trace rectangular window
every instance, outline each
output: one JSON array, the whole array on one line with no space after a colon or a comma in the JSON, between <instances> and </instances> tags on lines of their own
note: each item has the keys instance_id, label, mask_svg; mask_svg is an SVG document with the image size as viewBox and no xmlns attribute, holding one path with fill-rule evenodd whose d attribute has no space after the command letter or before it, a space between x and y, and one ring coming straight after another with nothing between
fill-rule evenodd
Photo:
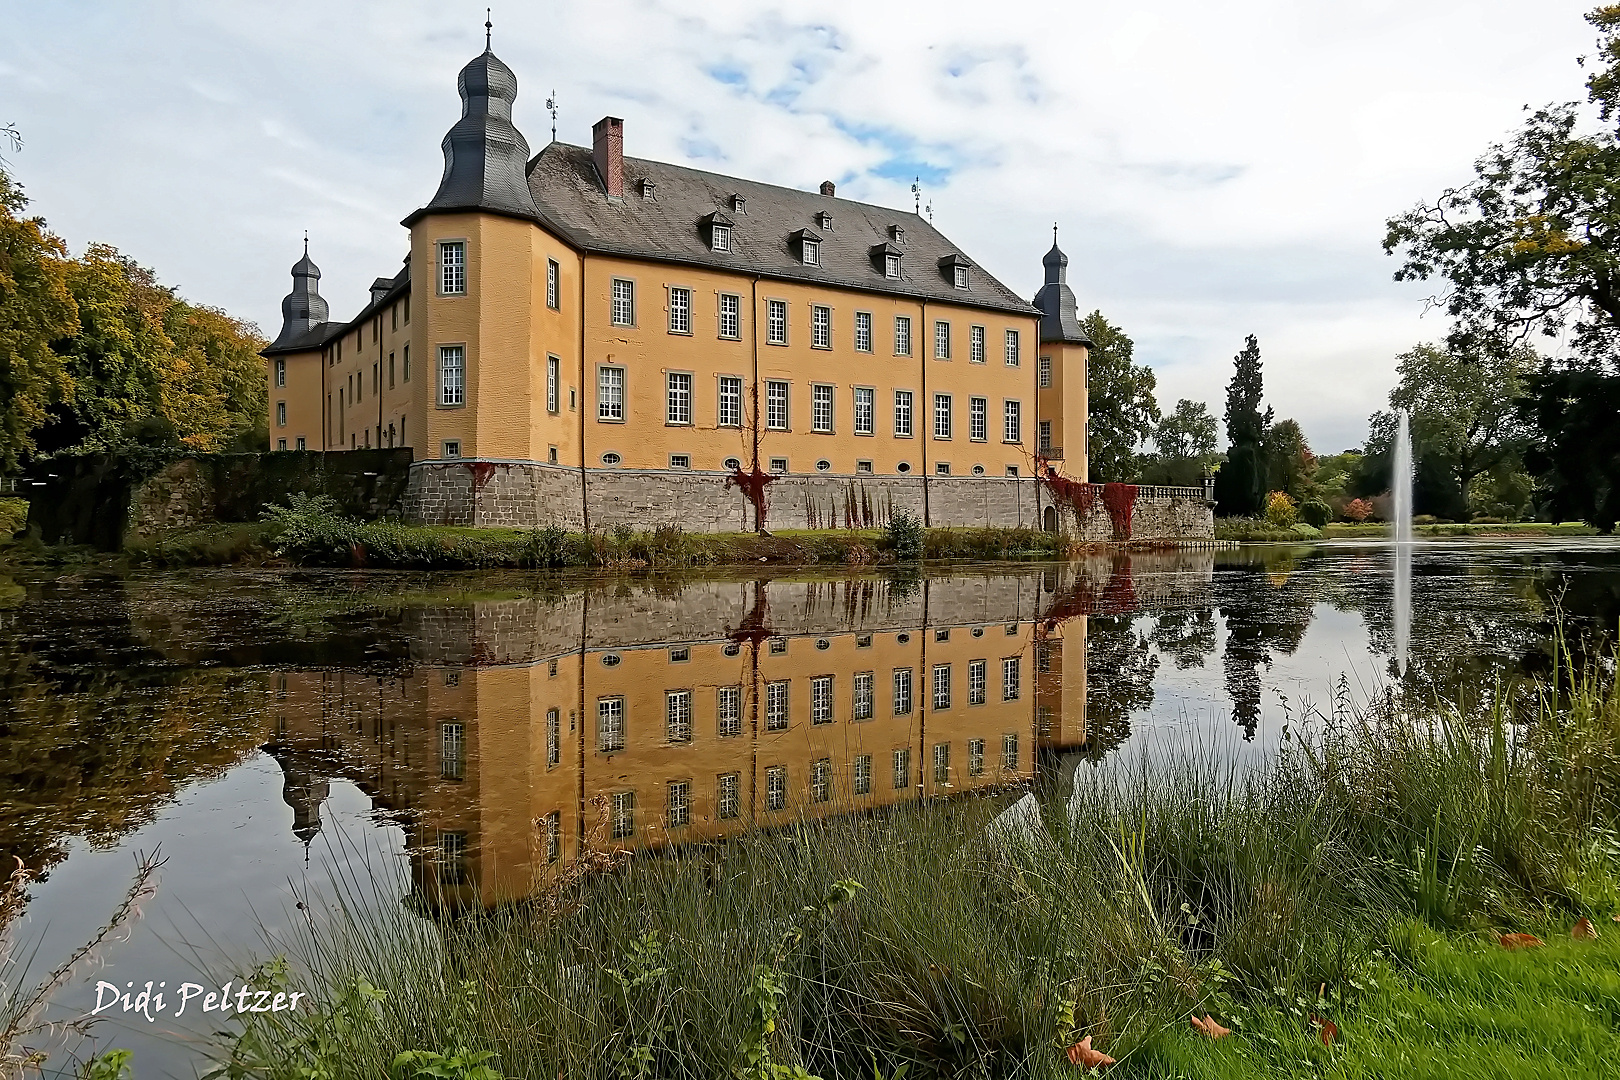
<instances>
[{"instance_id":1,"label":"rectangular window","mask_svg":"<svg viewBox=\"0 0 1620 1080\"><path fill-rule=\"evenodd\" d=\"M737 818L740 812L740 774L736 772L719 775L717 779L717 810L719 819L729 820Z\"/></svg>"},{"instance_id":2,"label":"rectangular window","mask_svg":"<svg viewBox=\"0 0 1620 1080\"><path fill-rule=\"evenodd\" d=\"M951 326L949 322L942 320L937 320L934 326L934 358L947 360L951 358Z\"/></svg>"},{"instance_id":3,"label":"rectangular window","mask_svg":"<svg viewBox=\"0 0 1620 1080\"><path fill-rule=\"evenodd\" d=\"M767 412L767 428L773 430L788 430L788 393L789 385L786 381L768 380L766 384Z\"/></svg>"},{"instance_id":4,"label":"rectangular window","mask_svg":"<svg viewBox=\"0 0 1620 1080\"><path fill-rule=\"evenodd\" d=\"M546 763L548 768L553 768L560 764L561 747L560 742L560 713L558 709L554 708L548 710L546 718Z\"/></svg>"},{"instance_id":5,"label":"rectangular window","mask_svg":"<svg viewBox=\"0 0 1620 1080\"><path fill-rule=\"evenodd\" d=\"M986 700L987 662L981 658L969 662L968 669L968 705L983 705Z\"/></svg>"},{"instance_id":6,"label":"rectangular window","mask_svg":"<svg viewBox=\"0 0 1620 1080\"><path fill-rule=\"evenodd\" d=\"M560 309L560 266L555 260L548 260L547 265L546 290L546 302L548 307L554 310Z\"/></svg>"},{"instance_id":7,"label":"rectangular window","mask_svg":"<svg viewBox=\"0 0 1620 1080\"><path fill-rule=\"evenodd\" d=\"M893 671L892 715L896 716L909 715L912 710L912 668L900 668Z\"/></svg>"},{"instance_id":8,"label":"rectangular window","mask_svg":"<svg viewBox=\"0 0 1620 1080\"><path fill-rule=\"evenodd\" d=\"M275 385L283 388L286 384L286 362L285 358L277 358L275 361Z\"/></svg>"},{"instance_id":9,"label":"rectangular window","mask_svg":"<svg viewBox=\"0 0 1620 1080\"><path fill-rule=\"evenodd\" d=\"M987 441L987 399L980 397L971 397L970 402L970 440L980 442Z\"/></svg>"},{"instance_id":10,"label":"rectangular window","mask_svg":"<svg viewBox=\"0 0 1620 1080\"><path fill-rule=\"evenodd\" d=\"M811 722L813 726L833 723L833 702L834 680L832 675L811 677Z\"/></svg>"},{"instance_id":11,"label":"rectangular window","mask_svg":"<svg viewBox=\"0 0 1620 1080\"><path fill-rule=\"evenodd\" d=\"M559 412L560 406L560 358L548 355L547 362L546 404L548 412L555 414Z\"/></svg>"},{"instance_id":12,"label":"rectangular window","mask_svg":"<svg viewBox=\"0 0 1620 1080\"><path fill-rule=\"evenodd\" d=\"M463 884L466 878L466 832L439 831L437 835L438 849L436 860L436 872L439 882L443 884Z\"/></svg>"},{"instance_id":13,"label":"rectangular window","mask_svg":"<svg viewBox=\"0 0 1620 1080\"><path fill-rule=\"evenodd\" d=\"M717 727L719 736L724 737L738 736L741 732L741 686L718 687L717 694Z\"/></svg>"},{"instance_id":14,"label":"rectangular window","mask_svg":"<svg viewBox=\"0 0 1620 1080\"><path fill-rule=\"evenodd\" d=\"M949 440L952 435L952 400L949 394L935 394L934 399L934 435L935 439Z\"/></svg>"},{"instance_id":15,"label":"rectangular window","mask_svg":"<svg viewBox=\"0 0 1620 1080\"><path fill-rule=\"evenodd\" d=\"M634 284L631 280L614 278L611 287L611 321L613 325L624 326L635 326Z\"/></svg>"},{"instance_id":16,"label":"rectangular window","mask_svg":"<svg viewBox=\"0 0 1620 1080\"><path fill-rule=\"evenodd\" d=\"M820 433L833 432L834 408L833 394L835 390L830 384L812 384L812 431Z\"/></svg>"},{"instance_id":17,"label":"rectangular window","mask_svg":"<svg viewBox=\"0 0 1620 1080\"><path fill-rule=\"evenodd\" d=\"M909 788L911 783L910 764L910 748L896 748L892 754L892 786L894 790L904 790Z\"/></svg>"},{"instance_id":18,"label":"rectangular window","mask_svg":"<svg viewBox=\"0 0 1620 1080\"><path fill-rule=\"evenodd\" d=\"M396 368L395 353L390 352L388 359L388 386L390 390L396 388Z\"/></svg>"},{"instance_id":19,"label":"rectangular window","mask_svg":"<svg viewBox=\"0 0 1620 1080\"><path fill-rule=\"evenodd\" d=\"M936 475L947 476L951 475L951 467L949 462L936 462Z\"/></svg>"},{"instance_id":20,"label":"rectangular window","mask_svg":"<svg viewBox=\"0 0 1620 1080\"><path fill-rule=\"evenodd\" d=\"M963 266L958 266L954 268L954 288L965 290L969 287L969 275L967 267Z\"/></svg>"},{"instance_id":21,"label":"rectangular window","mask_svg":"<svg viewBox=\"0 0 1620 1080\"><path fill-rule=\"evenodd\" d=\"M1043 453L1052 450L1052 422L1049 420L1041 420L1038 425L1039 435L1039 448Z\"/></svg>"},{"instance_id":22,"label":"rectangular window","mask_svg":"<svg viewBox=\"0 0 1620 1080\"><path fill-rule=\"evenodd\" d=\"M894 351L896 355L905 356L911 355L911 319L907 316L896 316L894 332Z\"/></svg>"},{"instance_id":23,"label":"rectangular window","mask_svg":"<svg viewBox=\"0 0 1620 1080\"><path fill-rule=\"evenodd\" d=\"M561 818L560 811L553 811L544 817L544 835L547 862L555 862L560 859L561 851Z\"/></svg>"},{"instance_id":24,"label":"rectangular window","mask_svg":"<svg viewBox=\"0 0 1620 1080\"><path fill-rule=\"evenodd\" d=\"M766 683L766 730L771 731L780 731L787 730L789 726L789 680L780 680Z\"/></svg>"},{"instance_id":25,"label":"rectangular window","mask_svg":"<svg viewBox=\"0 0 1620 1080\"><path fill-rule=\"evenodd\" d=\"M765 771L766 785L766 811L778 811L784 808L787 784L787 770L785 766L769 766Z\"/></svg>"},{"instance_id":26,"label":"rectangular window","mask_svg":"<svg viewBox=\"0 0 1620 1080\"><path fill-rule=\"evenodd\" d=\"M811 763L811 798L813 803L825 803L831 800L831 768L830 759L822 758Z\"/></svg>"},{"instance_id":27,"label":"rectangular window","mask_svg":"<svg viewBox=\"0 0 1620 1080\"><path fill-rule=\"evenodd\" d=\"M894 434L898 437L912 437L913 395L911 391L897 390L894 395Z\"/></svg>"},{"instance_id":28,"label":"rectangular window","mask_svg":"<svg viewBox=\"0 0 1620 1080\"><path fill-rule=\"evenodd\" d=\"M685 827L690 824L690 782L685 780L670 781L667 786L667 826L673 828Z\"/></svg>"},{"instance_id":29,"label":"rectangular window","mask_svg":"<svg viewBox=\"0 0 1620 1080\"><path fill-rule=\"evenodd\" d=\"M455 295L464 294L466 290L466 249L464 241L441 241L438 246L440 267L440 293L446 295Z\"/></svg>"},{"instance_id":30,"label":"rectangular window","mask_svg":"<svg viewBox=\"0 0 1620 1080\"><path fill-rule=\"evenodd\" d=\"M635 793L630 791L612 793L611 801L612 839L623 839L633 836L635 831Z\"/></svg>"},{"instance_id":31,"label":"rectangular window","mask_svg":"<svg viewBox=\"0 0 1620 1080\"><path fill-rule=\"evenodd\" d=\"M302 451L306 449L306 438L301 436L296 438L296 449Z\"/></svg>"},{"instance_id":32,"label":"rectangular window","mask_svg":"<svg viewBox=\"0 0 1620 1080\"><path fill-rule=\"evenodd\" d=\"M465 736L464 725L459 722L447 722L440 725L440 738L441 778L459 780L463 778L465 769Z\"/></svg>"},{"instance_id":33,"label":"rectangular window","mask_svg":"<svg viewBox=\"0 0 1620 1080\"><path fill-rule=\"evenodd\" d=\"M858 459L856 462L856 472L863 474L873 474L873 462L869 459Z\"/></svg>"},{"instance_id":34,"label":"rectangular window","mask_svg":"<svg viewBox=\"0 0 1620 1080\"><path fill-rule=\"evenodd\" d=\"M461 444L459 440L445 440L442 445L442 457L445 459L459 459L461 456ZM351 445L353 439L351 434Z\"/></svg>"},{"instance_id":35,"label":"rectangular window","mask_svg":"<svg viewBox=\"0 0 1620 1080\"><path fill-rule=\"evenodd\" d=\"M733 294L719 294L719 310L718 333L721 338L733 340L740 339L740 296Z\"/></svg>"},{"instance_id":36,"label":"rectangular window","mask_svg":"<svg viewBox=\"0 0 1620 1080\"><path fill-rule=\"evenodd\" d=\"M862 796L871 794L872 774L872 755L857 755L853 763L853 793L858 796Z\"/></svg>"},{"instance_id":37,"label":"rectangular window","mask_svg":"<svg viewBox=\"0 0 1620 1080\"><path fill-rule=\"evenodd\" d=\"M969 740L967 744L968 756L968 771L970 776L983 776L985 771L984 760L984 740L979 738Z\"/></svg>"},{"instance_id":38,"label":"rectangular window","mask_svg":"<svg viewBox=\"0 0 1620 1080\"><path fill-rule=\"evenodd\" d=\"M901 256L894 254L885 254L885 277L893 279L897 279L901 277Z\"/></svg>"},{"instance_id":39,"label":"rectangular window","mask_svg":"<svg viewBox=\"0 0 1620 1080\"><path fill-rule=\"evenodd\" d=\"M718 381L718 425L724 427L740 427L742 423L742 378L733 376L721 376Z\"/></svg>"},{"instance_id":40,"label":"rectangular window","mask_svg":"<svg viewBox=\"0 0 1620 1080\"><path fill-rule=\"evenodd\" d=\"M805 265L819 265L819 254L820 242L811 240L803 240L802 245L802 260Z\"/></svg>"},{"instance_id":41,"label":"rectangular window","mask_svg":"<svg viewBox=\"0 0 1620 1080\"><path fill-rule=\"evenodd\" d=\"M1003 684L1003 701L1017 700L1020 696L1021 690L1021 657L1007 657L1002 660Z\"/></svg>"},{"instance_id":42,"label":"rectangular window","mask_svg":"<svg viewBox=\"0 0 1620 1080\"><path fill-rule=\"evenodd\" d=\"M690 304L691 294L689 289L682 287L669 287L668 292L668 329L671 334L691 334L690 312Z\"/></svg>"},{"instance_id":43,"label":"rectangular window","mask_svg":"<svg viewBox=\"0 0 1620 1080\"><path fill-rule=\"evenodd\" d=\"M789 460L785 457L772 457L769 463L769 471L773 473L784 474L788 472L789 468Z\"/></svg>"},{"instance_id":44,"label":"rectangular window","mask_svg":"<svg viewBox=\"0 0 1620 1080\"><path fill-rule=\"evenodd\" d=\"M951 668L949 664L938 664L933 666L933 708L937 711L948 710L951 706Z\"/></svg>"},{"instance_id":45,"label":"rectangular window","mask_svg":"<svg viewBox=\"0 0 1620 1080\"><path fill-rule=\"evenodd\" d=\"M1039 356L1038 361L1038 387L1043 388L1050 388L1052 384L1052 360L1050 356Z\"/></svg>"},{"instance_id":46,"label":"rectangular window","mask_svg":"<svg viewBox=\"0 0 1620 1080\"><path fill-rule=\"evenodd\" d=\"M1020 363L1020 332L1015 329L1008 329L1005 333L1005 348L1006 366L1017 367Z\"/></svg>"},{"instance_id":47,"label":"rectangular window","mask_svg":"<svg viewBox=\"0 0 1620 1080\"><path fill-rule=\"evenodd\" d=\"M599 368L598 389L598 421L611 421L616 422L624 420L624 391L625 369L621 367L604 367Z\"/></svg>"},{"instance_id":48,"label":"rectangular window","mask_svg":"<svg viewBox=\"0 0 1620 1080\"><path fill-rule=\"evenodd\" d=\"M1021 442L1021 405L1019 401L1009 400L1004 403L1004 441L1008 443L1016 443Z\"/></svg>"},{"instance_id":49,"label":"rectangular window","mask_svg":"<svg viewBox=\"0 0 1620 1080\"><path fill-rule=\"evenodd\" d=\"M673 690L666 692L666 732L667 740L672 743L689 743L692 739L691 690Z\"/></svg>"},{"instance_id":50,"label":"rectangular window","mask_svg":"<svg viewBox=\"0 0 1620 1080\"><path fill-rule=\"evenodd\" d=\"M688 373L672 373L667 374L667 399L666 422L670 424L688 425L692 422L691 409L691 392L692 376Z\"/></svg>"},{"instance_id":51,"label":"rectangular window","mask_svg":"<svg viewBox=\"0 0 1620 1080\"><path fill-rule=\"evenodd\" d=\"M855 312L855 324L854 347L856 351L865 352L873 352L872 321L872 315L868 312Z\"/></svg>"},{"instance_id":52,"label":"rectangular window","mask_svg":"<svg viewBox=\"0 0 1620 1080\"><path fill-rule=\"evenodd\" d=\"M407 383L410 382L411 375L410 352L410 347L408 343L403 346L402 353L402 380Z\"/></svg>"},{"instance_id":53,"label":"rectangular window","mask_svg":"<svg viewBox=\"0 0 1620 1080\"><path fill-rule=\"evenodd\" d=\"M276 415L277 426L285 427L287 422L287 411L285 401L277 402Z\"/></svg>"},{"instance_id":54,"label":"rectangular window","mask_svg":"<svg viewBox=\"0 0 1620 1080\"><path fill-rule=\"evenodd\" d=\"M728 253L731 249L731 227L727 225L713 224L711 228L711 249L719 253Z\"/></svg>"},{"instance_id":55,"label":"rectangular window","mask_svg":"<svg viewBox=\"0 0 1620 1080\"><path fill-rule=\"evenodd\" d=\"M1016 771L1019 767L1020 754L1019 749L1019 736L1015 733L1009 733L1003 735L1002 744L1002 769L1008 771Z\"/></svg>"},{"instance_id":56,"label":"rectangular window","mask_svg":"<svg viewBox=\"0 0 1620 1080\"><path fill-rule=\"evenodd\" d=\"M441 346L439 352L439 405L445 408L465 405L465 347L459 346Z\"/></svg>"},{"instance_id":57,"label":"rectangular window","mask_svg":"<svg viewBox=\"0 0 1620 1080\"><path fill-rule=\"evenodd\" d=\"M874 715L874 695L873 690L874 680L872 672L857 672L853 676L852 719L856 721L871 720Z\"/></svg>"},{"instance_id":58,"label":"rectangular window","mask_svg":"<svg viewBox=\"0 0 1620 1080\"><path fill-rule=\"evenodd\" d=\"M283 438L278 440L278 444L277 449L283 451L287 450L287 440Z\"/></svg>"},{"instance_id":59,"label":"rectangular window","mask_svg":"<svg viewBox=\"0 0 1620 1080\"><path fill-rule=\"evenodd\" d=\"M787 302L780 300L769 300L767 325L768 329L767 341L771 344L787 344Z\"/></svg>"},{"instance_id":60,"label":"rectangular window","mask_svg":"<svg viewBox=\"0 0 1620 1080\"><path fill-rule=\"evenodd\" d=\"M830 308L823 305L812 305L811 309L812 323L812 347L826 349L831 347L831 329Z\"/></svg>"},{"instance_id":61,"label":"rectangular window","mask_svg":"<svg viewBox=\"0 0 1620 1080\"><path fill-rule=\"evenodd\" d=\"M970 363L984 364L986 357L985 344L986 346L985 327L978 325L970 326Z\"/></svg>"},{"instance_id":62,"label":"rectangular window","mask_svg":"<svg viewBox=\"0 0 1620 1080\"><path fill-rule=\"evenodd\" d=\"M950 781L950 743L944 742L933 745L933 780L936 785L948 785Z\"/></svg>"},{"instance_id":63,"label":"rectangular window","mask_svg":"<svg viewBox=\"0 0 1620 1080\"><path fill-rule=\"evenodd\" d=\"M855 388L854 393L854 433L858 435L872 435L874 430L874 407L875 391L870 388Z\"/></svg>"},{"instance_id":64,"label":"rectangular window","mask_svg":"<svg viewBox=\"0 0 1620 1080\"><path fill-rule=\"evenodd\" d=\"M599 751L614 752L623 750L625 731L624 698L620 696L599 698L598 702L597 747Z\"/></svg>"}]
</instances>

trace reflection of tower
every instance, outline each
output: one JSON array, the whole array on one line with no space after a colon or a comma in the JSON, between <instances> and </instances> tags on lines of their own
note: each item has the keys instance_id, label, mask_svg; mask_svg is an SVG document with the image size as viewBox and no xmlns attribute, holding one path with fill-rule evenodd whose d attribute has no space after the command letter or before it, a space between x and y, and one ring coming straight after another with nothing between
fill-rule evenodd
<instances>
[{"instance_id":1,"label":"reflection of tower","mask_svg":"<svg viewBox=\"0 0 1620 1080\"><path fill-rule=\"evenodd\" d=\"M283 800L294 812L293 833L307 848L321 828L320 808L330 792L328 779L313 774L300 761L300 757L287 748L273 748L267 748L283 771Z\"/></svg>"}]
</instances>

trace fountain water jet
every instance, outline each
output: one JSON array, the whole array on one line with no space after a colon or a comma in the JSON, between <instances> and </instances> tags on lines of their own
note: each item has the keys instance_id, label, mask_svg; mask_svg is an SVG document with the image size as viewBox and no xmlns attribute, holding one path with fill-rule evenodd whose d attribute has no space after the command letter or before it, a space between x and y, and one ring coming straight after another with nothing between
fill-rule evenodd
<instances>
[{"instance_id":1,"label":"fountain water jet","mask_svg":"<svg viewBox=\"0 0 1620 1080\"><path fill-rule=\"evenodd\" d=\"M1411 564L1413 537L1412 526L1413 476L1409 413L1403 409L1398 415L1398 426L1393 457L1392 489L1394 540L1394 584L1393 617L1395 632L1395 651L1398 674L1404 676L1408 660L1411 616Z\"/></svg>"}]
</instances>

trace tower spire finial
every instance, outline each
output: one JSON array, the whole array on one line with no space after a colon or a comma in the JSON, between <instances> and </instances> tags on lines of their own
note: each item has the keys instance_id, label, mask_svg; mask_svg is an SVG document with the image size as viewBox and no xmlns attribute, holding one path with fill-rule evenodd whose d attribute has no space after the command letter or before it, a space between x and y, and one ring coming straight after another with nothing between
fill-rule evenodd
<instances>
[{"instance_id":1,"label":"tower spire finial","mask_svg":"<svg viewBox=\"0 0 1620 1080\"><path fill-rule=\"evenodd\" d=\"M1058 224L1054 220L1053 229L1054 246L1056 246L1058 242Z\"/></svg>"},{"instance_id":2,"label":"tower spire finial","mask_svg":"<svg viewBox=\"0 0 1620 1080\"><path fill-rule=\"evenodd\" d=\"M308 255L308 250L309 236L307 228L304 232L304 254L306 258Z\"/></svg>"},{"instance_id":3,"label":"tower spire finial","mask_svg":"<svg viewBox=\"0 0 1620 1080\"><path fill-rule=\"evenodd\" d=\"M492 51L492 46L491 39L492 31L491 8L486 7L486 20L485 24L486 32L486 52Z\"/></svg>"}]
</instances>

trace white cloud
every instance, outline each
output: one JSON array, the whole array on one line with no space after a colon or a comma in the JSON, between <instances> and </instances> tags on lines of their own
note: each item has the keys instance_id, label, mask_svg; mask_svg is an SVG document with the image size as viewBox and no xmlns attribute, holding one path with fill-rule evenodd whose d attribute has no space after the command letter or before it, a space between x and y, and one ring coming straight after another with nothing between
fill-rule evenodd
<instances>
[{"instance_id":1,"label":"white cloud","mask_svg":"<svg viewBox=\"0 0 1620 1080\"><path fill-rule=\"evenodd\" d=\"M1079 301L1123 325L1158 372L1162 403L1199 397L1219 413L1231 358L1249 331L1260 335L1270 401L1326 451L1356 443L1388 389L1395 352L1444 332L1439 319L1420 320L1422 289L1395 285L1379 248L1385 218L1467 176L1472 158L1522 121L1521 106L1579 97L1582 74L1572 60L1594 42L1581 17L1591 0L1549 0L1530 14L1515 0L1385 0L1333 6L1271 0L1153 5L904 3L601 0L499 11L494 46L520 77L517 122L536 149L549 137L546 93L558 91L560 138L587 143L590 123L607 112L626 117L628 152L807 188L832 177L845 195L909 208L911 176L923 173L938 224L989 269L1026 296L1035 292L1052 220L1060 220ZM104 1L15 8L0 89L28 143L12 160L37 207L76 248L93 239L116 243L193 298L273 326L306 227L336 313L358 309L371 280L396 268L407 241L398 219L431 196L441 169L438 141L457 115L456 70L482 47L482 4L415 2L127 5Z\"/></svg>"}]
</instances>

